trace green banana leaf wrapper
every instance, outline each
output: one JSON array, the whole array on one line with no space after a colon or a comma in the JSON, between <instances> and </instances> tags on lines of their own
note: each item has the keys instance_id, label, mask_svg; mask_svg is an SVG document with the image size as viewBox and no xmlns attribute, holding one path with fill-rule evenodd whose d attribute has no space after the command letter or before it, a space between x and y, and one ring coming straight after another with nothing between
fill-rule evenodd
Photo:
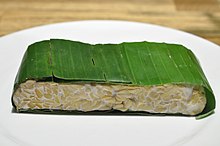
<instances>
[{"instance_id":1,"label":"green banana leaf wrapper","mask_svg":"<svg viewBox=\"0 0 220 146\"><path fill-rule=\"evenodd\" d=\"M24 56L15 80L14 87L14 92L20 84L28 80L62 82L85 82L109 84L122 84L144 86L150 85L177 84L186 84L200 86L204 87L207 102L203 111L196 116L199 118L204 117L213 113L215 106L215 100L213 92L195 55L188 49L181 45L149 42L129 42L118 44L99 44L93 45L75 41L56 39L52 39L34 43L29 46ZM139 112L142 114L145 112Z\"/></svg>"}]
</instances>

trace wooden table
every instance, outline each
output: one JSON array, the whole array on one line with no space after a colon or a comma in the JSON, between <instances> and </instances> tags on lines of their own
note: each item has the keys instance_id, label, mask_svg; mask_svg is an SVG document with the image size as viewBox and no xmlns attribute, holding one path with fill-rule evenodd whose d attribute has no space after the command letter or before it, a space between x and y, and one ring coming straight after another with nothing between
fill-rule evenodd
<instances>
[{"instance_id":1,"label":"wooden table","mask_svg":"<svg viewBox=\"0 0 220 146\"><path fill-rule=\"evenodd\" d=\"M0 37L16 31L40 25L60 22L81 20L96 19L125 20L143 22L167 26L189 32L202 37L220 45L220 0L56 0L0 0Z\"/></svg>"}]
</instances>

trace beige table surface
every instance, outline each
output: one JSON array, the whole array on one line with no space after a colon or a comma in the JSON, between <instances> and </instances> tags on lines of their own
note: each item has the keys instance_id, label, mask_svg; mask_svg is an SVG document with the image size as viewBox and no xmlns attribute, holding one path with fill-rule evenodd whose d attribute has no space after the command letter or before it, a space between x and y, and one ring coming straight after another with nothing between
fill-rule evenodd
<instances>
[{"instance_id":1,"label":"beige table surface","mask_svg":"<svg viewBox=\"0 0 220 146\"><path fill-rule=\"evenodd\" d=\"M209 40L219 45L220 45L220 0L0 0L0 37L16 31L41 25L61 22L81 20L90 20L94 19L99 20L124 20L142 22L150 23L170 27L192 33Z\"/></svg>"}]
</instances>

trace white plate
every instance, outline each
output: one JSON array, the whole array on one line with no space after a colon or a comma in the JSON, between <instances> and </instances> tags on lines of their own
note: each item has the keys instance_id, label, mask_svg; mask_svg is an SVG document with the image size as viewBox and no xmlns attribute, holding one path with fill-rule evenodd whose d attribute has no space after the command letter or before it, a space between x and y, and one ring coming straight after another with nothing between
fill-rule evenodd
<instances>
[{"instance_id":1,"label":"white plate","mask_svg":"<svg viewBox=\"0 0 220 146\"><path fill-rule=\"evenodd\" d=\"M49 25L33 28L14 33L0 38L0 145L3 146L19 145L24 146L38 146L45 145L62 146L60 145L68 146L72 145L81 146L120 146L124 145L129 146L144 146L148 145L153 146L177 146L182 145L193 146L197 145L204 146L220 146L220 130L219 121L220 123L219 105L218 101L220 96L220 67L218 64L220 61L220 47L208 41L193 35L183 32L155 25L132 22L118 21L80 21L78 22L72 22ZM143 41L143 40L160 42L175 43L180 43L191 49L196 55L200 61L202 66L216 96L217 104L216 114L201 120L195 120L194 118L180 117L160 117L138 116L84 116L62 115L44 115L22 114L12 113L11 97L14 80L23 55L28 45L34 42L51 38L59 38L82 41L89 43L118 43L128 41Z\"/></svg>"}]
</instances>

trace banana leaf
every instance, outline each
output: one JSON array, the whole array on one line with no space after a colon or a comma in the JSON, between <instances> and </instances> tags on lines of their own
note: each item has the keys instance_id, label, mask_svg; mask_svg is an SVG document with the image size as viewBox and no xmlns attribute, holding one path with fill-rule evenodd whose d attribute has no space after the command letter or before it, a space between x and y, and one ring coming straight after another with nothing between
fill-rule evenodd
<instances>
[{"instance_id":1,"label":"banana leaf","mask_svg":"<svg viewBox=\"0 0 220 146\"><path fill-rule=\"evenodd\" d=\"M23 58L22 62L15 80L14 91L16 90L19 85L29 79L33 79L39 81L70 82L94 82L118 84L136 85L140 86L153 85L158 85L170 83L175 84L187 84L201 86L204 88L207 100L207 103L203 112L196 116L199 118L204 117L213 113L215 106L215 100L213 92L197 59L191 50L188 49L181 45L176 44L172 44L149 42L129 42L118 44L99 44L93 45L75 41L56 39L52 39L35 43L29 46Z\"/></svg>"}]
</instances>

